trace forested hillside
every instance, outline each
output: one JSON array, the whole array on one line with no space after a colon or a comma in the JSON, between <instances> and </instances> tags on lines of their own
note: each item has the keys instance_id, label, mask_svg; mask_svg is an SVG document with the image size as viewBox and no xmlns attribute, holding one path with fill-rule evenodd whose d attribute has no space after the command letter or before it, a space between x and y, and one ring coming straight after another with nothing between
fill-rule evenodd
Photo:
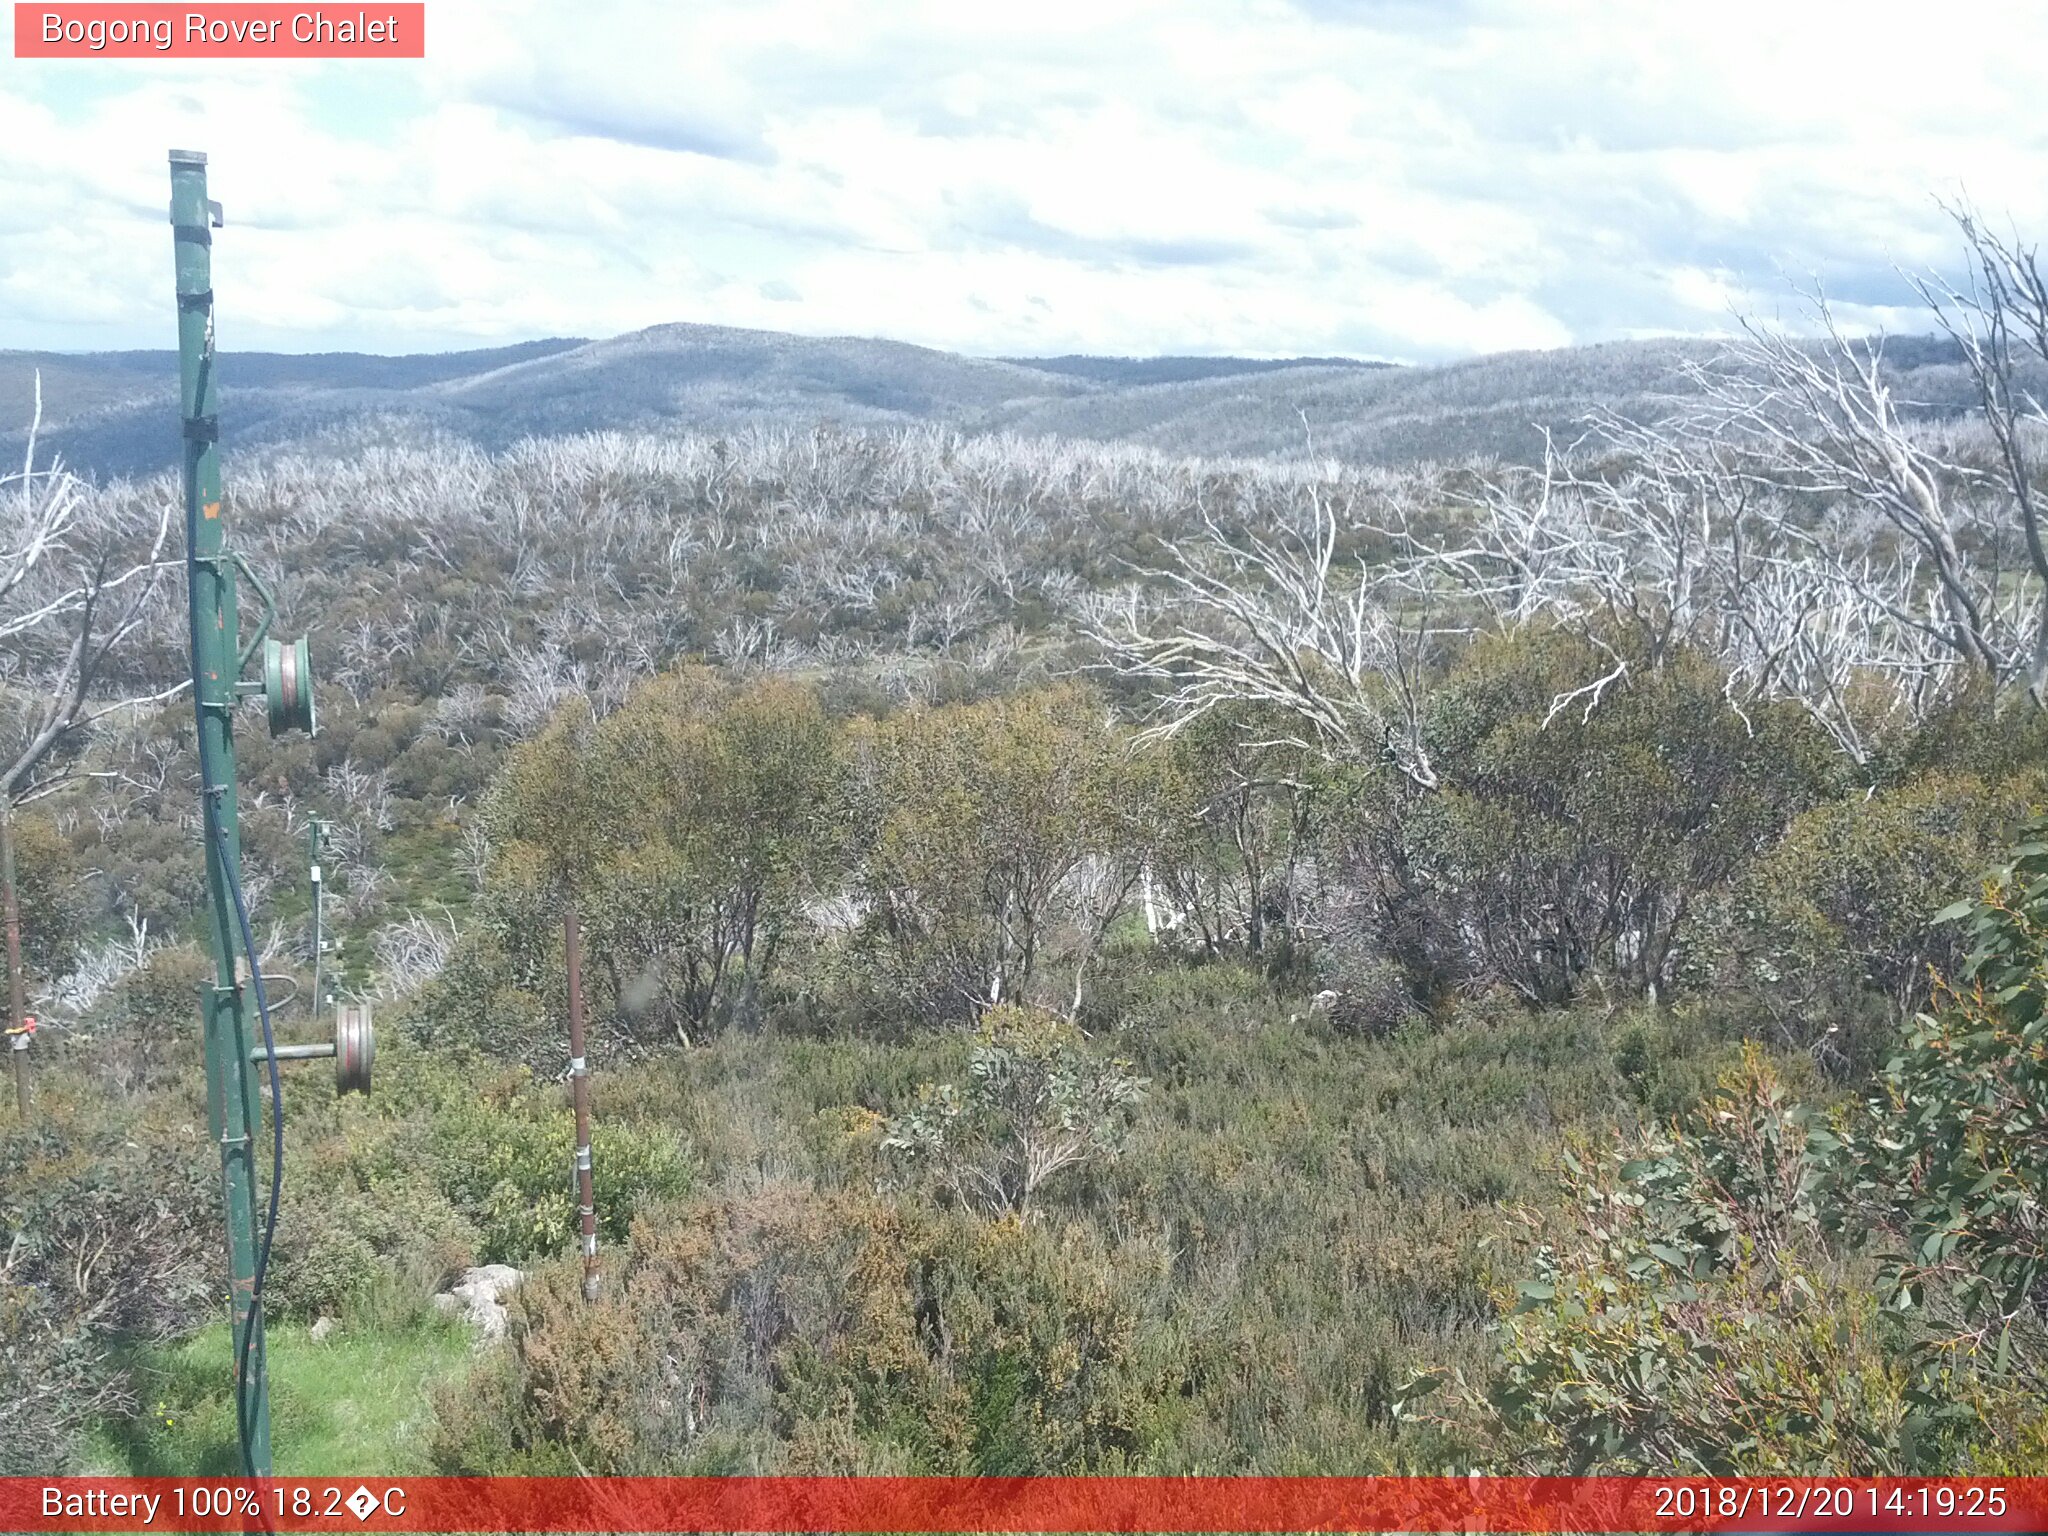
<instances>
[{"instance_id":1,"label":"forested hillside","mask_svg":"<svg viewBox=\"0 0 2048 1536\"><path fill-rule=\"evenodd\" d=\"M764 429L948 427L972 435L1019 434L1150 446L1177 456L1254 456L1400 466L1483 457L1529 464L1542 458L1545 431L1569 439L1599 409L1656 418L1692 391L1685 369L1725 350L1718 342L1633 342L1488 357L1433 367L1393 367L1338 358L972 358L879 340L804 337L710 326L670 325L599 341L548 340L511 348L408 357L223 353L224 444L239 461L301 451L309 444L343 457L359 442L419 448L454 439L495 453L531 437L606 431L735 433ZM174 354L167 352L81 354L0 353L0 400L27 400L37 373L43 378L45 450L97 479L155 473L176 461ZM1965 413L1976 396L1959 347L1945 336L1898 339L1887 348L1887 372L1902 408L1945 420ZM22 440L15 422L1 419L0 448L18 459Z\"/></svg>"},{"instance_id":2,"label":"forested hillside","mask_svg":"<svg viewBox=\"0 0 2048 1536\"><path fill-rule=\"evenodd\" d=\"M309 437L423 444L445 435L497 450L527 437L605 430L687 429L725 431L772 426L886 427L930 423L991 432L1048 401L1137 399L1128 409L1148 421L1179 409L1174 391L1150 388L1186 380L1312 372L1319 378L1361 369L1348 360L1154 359L977 359L882 340L807 337L680 323L598 341L554 340L507 348L411 357L244 354L223 361L228 447L253 452L293 447ZM36 373L43 380L45 445L79 469L101 477L151 473L175 462L175 353L0 354L0 398L26 398ZM1119 436L1125 428L1106 414L1100 435ZM1239 452L1237 443L1223 440L1210 451Z\"/></svg>"},{"instance_id":3,"label":"forested hillside","mask_svg":"<svg viewBox=\"0 0 2048 1536\"><path fill-rule=\"evenodd\" d=\"M681 430L661 419L677 347L716 352L704 334L555 348L407 391L555 433L491 441L351 419L316 441L231 457L223 518L314 653L321 732L268 738L255 704L240 719L246 883L285 1029L309 1037L308 822L328 822L329 981L378 1010L378 1093L340 1100L322 1074L286 1076L289 1169L266 1305L277 1341L279 1470L610 1472L2036 1471L2048 1464L2040 1039L2048 993L2048 562L2039 533L2038 282L1992 290L1939 348L1753 334L1732 350L1670 352L1680 388L1631 413L1644 350L1411 372L1310 367L1107 387L1092 369L1045 369L1020 407L1015 364L862 352L869 406L885 417L1010 410L1030 435L956 421ZM41 471L9 479L21 578L0 589L6 775L37 1034L32 1115L0 1134L8 1302L0 1326L0 1470L231 1468L214 1171L193 1010L204 894L170 477L88 483ZM585 941L604 1289L582 1302L569 1168L563 914L575 910ZM475 1263L519 1266L507 1336L472 1352L431 1298ZM1542 420L1572 418L1555 451L1446 459L1399 422ZM1259 458L1189 444L1272 438L1304 398L1356 430ZM384 1440L350 1440L329 1422L335 1401L375 1389ZM806 343L761 384L809 399L821 353ZM634 431L581 432L599 398L632 401ZM2032 262L1979 241L1987 272Z\"/></svg>"}]
</instances>

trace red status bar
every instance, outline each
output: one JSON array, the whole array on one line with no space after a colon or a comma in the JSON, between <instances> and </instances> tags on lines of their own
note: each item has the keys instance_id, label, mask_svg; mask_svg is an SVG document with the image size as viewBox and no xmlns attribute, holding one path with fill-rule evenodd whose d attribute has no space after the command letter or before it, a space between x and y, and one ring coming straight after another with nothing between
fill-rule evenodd
<instances>
[{"instance_id":1,"label":"red status bar","mask_svg":"<svg viewBox=\"0 0 2048 1536\"><path fill-rule=\"evenodd\" d=\"M81 1532L346 1531L385 1532L1296 1532L2037 1532L2048 1530L2048 1479L1813 1479L1081 1477L1013 1478L816 1477L574 1478L372 1478L254 1480L0 1478L0 1530Z\"/></svg>"}]
</instances>

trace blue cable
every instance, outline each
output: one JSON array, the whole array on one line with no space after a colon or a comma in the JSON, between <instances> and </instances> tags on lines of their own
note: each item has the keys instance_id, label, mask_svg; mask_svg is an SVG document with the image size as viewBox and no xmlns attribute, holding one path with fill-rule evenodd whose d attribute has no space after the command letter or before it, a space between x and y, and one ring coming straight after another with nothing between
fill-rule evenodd
<instances>
[{"instance_id":1,"label":"blue cable","mask_svg":"<svg viewBox=\"0 0 2048 1536\"><path fill-rule=\"evenodd\" d=\"M268 1064L273 1120L272 1169L266 1223L253 1277L249 1312L235 1347L235 1382L238 1437L244 1473L256 1477L250 1442L253 1426L253 1408L249 1385L250 1356L254 1347L278 1215L283 1172L284 1114L272 1023L250 921L235 861L231 857L219 803L228 786L214 784L205 744L205 709L199 673L199 618L197 598L197 497L188 491L186 513L186 561L188 584L188 616L193 664L193 694L202 783L203 814L218 851L227 888L233 903L255 993ZM235 1044L237 1074L247 1073L246 1055L239 1037ZM233 1085L222 1083L222 1092L240 1091L240 1076Z\"/></svg>"},{"instance_id":2,"label":"blue cable","mask_svg":"<svg viewBox=\"0 0 2048 1536\"><path fill-rule=\"evenodd\" d=\"M261 1318L262 1301L278 1217L284 1158L284 1115L273 1028L252 929L237 871L229 857L224 825L218 814L217 798L221 791L217 788L209 792L215 799L212 821L249 966L264 1041L271 1094L273 1130L272 1167L266 1222L253 1277L250 1311L237 1354L238 1425L245 1470L252 1477L256 1475L248 1445L251 1414L247 1389L249 1358ZM238 1063L245 1072L245 1059Z\"/></svg>"}]
</instances>

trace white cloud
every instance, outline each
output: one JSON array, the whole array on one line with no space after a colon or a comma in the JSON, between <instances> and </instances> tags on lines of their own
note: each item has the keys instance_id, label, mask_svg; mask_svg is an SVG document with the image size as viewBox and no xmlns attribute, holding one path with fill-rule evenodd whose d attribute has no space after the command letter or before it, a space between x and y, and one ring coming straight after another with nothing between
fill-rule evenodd
<instances>
[{"instance_id":1,"label":"white cloud","mask_svg":"<svg viewBox=\"0 0 2048 1536\"><path fill-rule=\"evenodd\" d=\"M2048 226L2048 126L2033 105L2048 11L1986 0L1972 20L1998 46L1929 52L1920 8L1557 0L1062 0L1009 9L920 0L708 0L562 6L534 0L434 0L425 64L296 65L10 61L0 79L0 346L162 345L170 331L163 149L207 148L230 222L216 248L224 335L245 346L413 350L687 320L893 337L974 351L1346 351L1418 359L1637 334L1724 329L1732 306L1778 308L1788 278L1823 277L1857 316L1906 319L1892 267L1948 261L1955 248L1931 195L1962 191L2028 230Z\"/></svg>"}]
</instances>

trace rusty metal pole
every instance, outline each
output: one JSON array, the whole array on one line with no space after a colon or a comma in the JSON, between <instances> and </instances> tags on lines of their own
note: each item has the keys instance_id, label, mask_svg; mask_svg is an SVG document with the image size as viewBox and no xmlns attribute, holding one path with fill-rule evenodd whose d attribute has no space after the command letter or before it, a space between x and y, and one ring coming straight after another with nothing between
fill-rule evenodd
<instances>
[{"instance_id":1,"label":"rusty metal pole","mask_svg":"<svg viewBox=\"0 0 2048 1536\"><path fill-rule=\"evenodd\" d=\"M586 1055L581 974L580 924L573 901L564 912L565 959L567 972L571 1076L575 1127L575 1168L584 1270L582 1293L586 1303L595 1301L600 1290L590 1137L589 1077Z\"/></svg>"},{"instance_id":2,"label":"rusty metal pole","mask_svg":"<svg viewBox=\"0 0 2048 1536\"><path fill-rule=\"evenodd\" d=\"M5 791L0 789L0 905L4 905L5 948L8 983L7 1043L12 1061L18 1111L24 1123L28 1119L30 1104L24 1033L25 1002L20 933L20 918L11 823L12 807Z\"/></svg>"}]
</instances>

